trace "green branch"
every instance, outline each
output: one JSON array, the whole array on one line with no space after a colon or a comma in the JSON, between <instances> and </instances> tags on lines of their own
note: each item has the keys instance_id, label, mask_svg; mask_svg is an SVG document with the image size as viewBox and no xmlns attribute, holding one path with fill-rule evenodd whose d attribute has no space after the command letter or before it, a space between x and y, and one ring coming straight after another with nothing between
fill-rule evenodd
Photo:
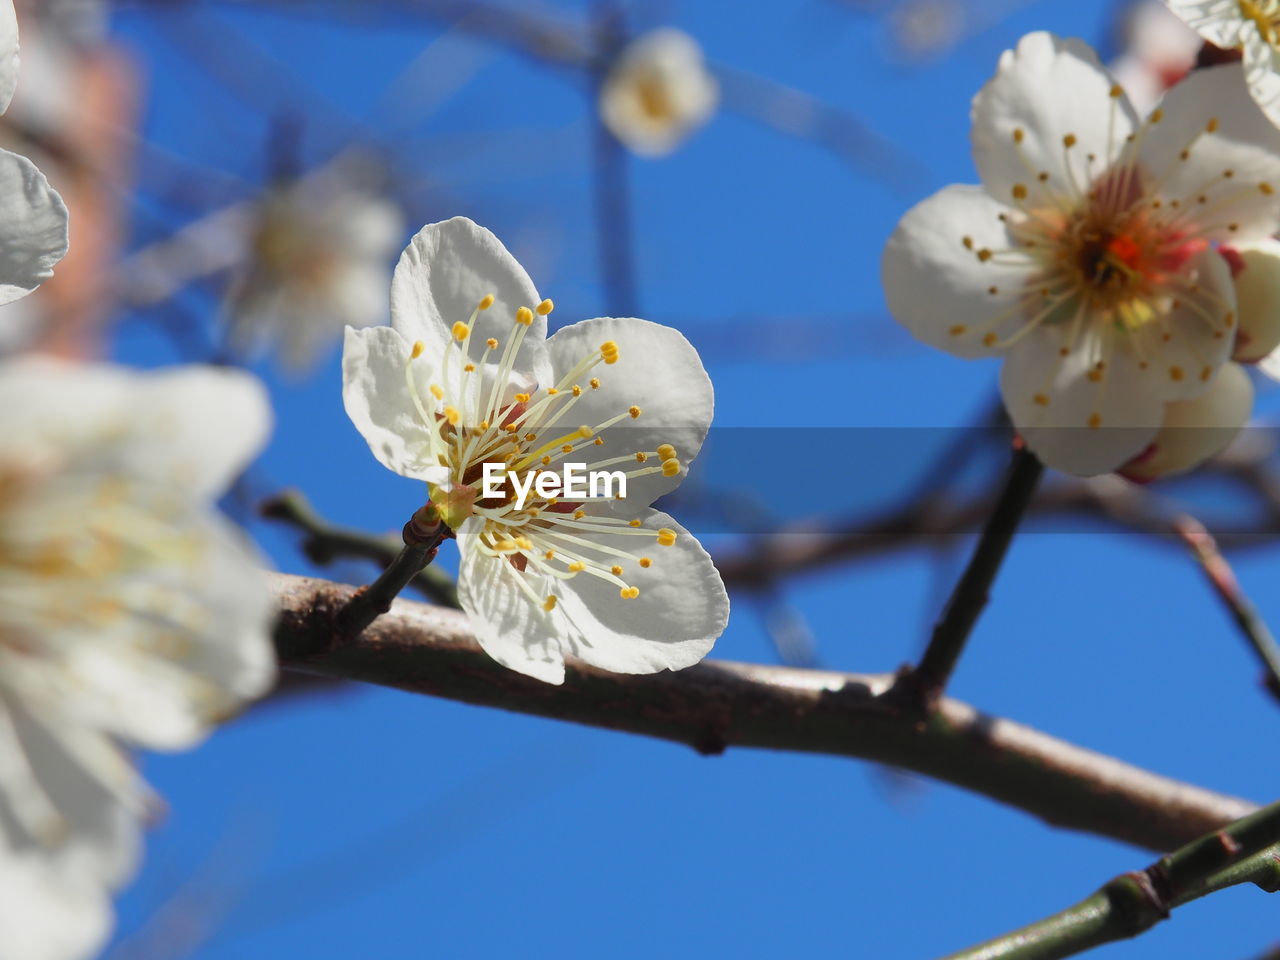
<instances>
[{"instance_id":1,"label":"green branch","mask_svg":"<svg viewBox=\"0 0 1280 960\"><path fill-rule=\"evenodd\" d=\"M1221 889L1251 882L1267 892L1280 892L1280 803L1275 803L1198 839L1142 870L1119 875L1087 898L1060 913L976 947L952 955L946 960L1059 960L1114 941L1135 937L1168 917L1172 909Z\"/></svg>"}]
</instances>

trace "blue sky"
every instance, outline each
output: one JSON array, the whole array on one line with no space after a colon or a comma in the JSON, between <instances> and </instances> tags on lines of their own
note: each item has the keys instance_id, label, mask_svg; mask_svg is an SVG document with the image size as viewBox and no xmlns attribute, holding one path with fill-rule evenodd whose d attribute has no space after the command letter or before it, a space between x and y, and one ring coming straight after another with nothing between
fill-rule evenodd
<instances>
[{"instance_id":1,"label":"blue sky","mask_svg":"<svg viewBox=\"0 0 1280 960\"><path fill-rule=\"evenodd\" d=\"M1061 908L1149 855L1105 840L1064 833L964 792L846 760L739 750L711 759L665 743L376 689L356 688L257 709L192 754L145 758L146 773L171 807L151 835L146 865L119 905L124 937L164 909L181 929L209 927L194 954L202 960L375 957L823 955L905 960L943 954ZM994 366L951 359L916 345L887 318L877 281L880 247L907 206L947 183L976 180L968 149L968 104L1004 49L1033 28L1100 40L1112 11L1104 1L1027 3L936 61L908 64L894 53L882 21L833 2L667 4L634 12L633 26L674 23L697 37L713 61L764 75L852 112L921 163L919 179L894 193L810 143L792 141L726 109L670 159L630 162L641 316L679 326L702 352L717 391L717 426L955 428L973 421L994 391ZM308 160L316 163L352 138L384 141L412 192L412 225L464 213L495 230L528 268L562 323L610 311L599 277L589 175L591 105L583 79L402 16L372 16L358 24L200 3L201 18L145 10L117 13L115 31L149 72L144 135L170 152L250 183L261 181L270 117L301 108ZM1264 801L1280 793L1270 749L1277 711L1256 686L1256 669L1194 568L1178 549L1127 535L1039 531L1018 539L951 691L987 710L1167 774ZM785 597L805 614L825 666L868 672L891 670L917 653L964 552L954 543L921 547L787 583ZM266 364L279 424L258 476L299 488L333 521L374 530L396 529L420 501L419 487L379 467L342 413L336 353L308 380L282 379ZM1101 950L1103 958L1250 957L1275 939L1274 904L1242 888L1190 906L1138 941ZM817 493L816 464L773 457L763 448L738 458L739 481L788 515L820 516L834 504ZM750 598L741 597L715 656L772 663L778 658ZM145 318L129 318L119 330L117 359L147 367L182 359ZM873 509L903 465L865 460L835 506ZM1273 590L1280 557L1271 549L1237 557L1237 570L1264 613L1280 617ZM288 533L256 524L253 531L280 570L311 572ZM142 182L139 206L172 225L190 214L155 200ZM403 72L430 43L440 65L412 82ZM213 301L193 294L191 310L210 319ZM546 8L576 18L584 5L564 3ZM920 444L940 443L947 430L928 430Z\"/></svg>"}]
</instances>

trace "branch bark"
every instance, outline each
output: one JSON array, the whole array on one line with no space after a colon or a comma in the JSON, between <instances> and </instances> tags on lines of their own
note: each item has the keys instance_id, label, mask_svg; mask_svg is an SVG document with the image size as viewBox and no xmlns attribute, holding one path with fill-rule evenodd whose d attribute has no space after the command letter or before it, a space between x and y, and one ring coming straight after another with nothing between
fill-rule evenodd
<instances>
[{"instance_id":1,"label":"branch bark","mask_svg":"<svg viewBox=\"0 0 1280 960\"><path fill-rule=\"evenodd\" d=\"M367 682L450 699L666 739L714 755L733 745L855 757L903 768L979 793L1062 827L1094 833L1157 851L1175 848L1253 811L1256 805L1148 772L1007 720L987 716L959 701L943 698L928 717L904 710L883 699L893 678L708 660L684 671L646 676L612 675L571 661L564 686L548 685L503 668L481 651L460 612L400 600L354 639L344 638L336 619L355 588L322 580L273 573L270 579L281 609L275 644L283 666L300 671Z\"/></svg>"}]
</instances>

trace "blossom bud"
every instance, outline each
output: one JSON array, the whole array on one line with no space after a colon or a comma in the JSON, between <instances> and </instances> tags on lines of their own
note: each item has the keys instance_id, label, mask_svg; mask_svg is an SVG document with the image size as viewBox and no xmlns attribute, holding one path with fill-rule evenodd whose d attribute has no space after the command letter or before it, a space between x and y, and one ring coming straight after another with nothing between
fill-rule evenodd
<instances>
[{"instance_id":1,"label":"blossom bud","mask_svg":"<svg viewBox=\"0 0 1280 960\"><path fill-rule=\"evenodd\" d=\"M1249 418L1253 401L1253 388L1248 373L1238 364L1226 363L1207 390L1192 398L1171 403L1167 406L1163 425L1150 446L1117 472L1134 482L1145 482L1188 471L1221 451L1232 441Z\"/></svg>"},{"instance_id":2,"label":"blossom bud","mask_svg":"<svg viewBox=\"0 0 1280 960\"><path fill-rule=\"evenodd\" d=\"M1241 363L1256 363L1280 346L1280 241L1268 238L1231 246L1230 250L1237 256L1231 256L1237 300L1237 314L1239 325L1233 359Z\"/></svg>"}]
</instances>

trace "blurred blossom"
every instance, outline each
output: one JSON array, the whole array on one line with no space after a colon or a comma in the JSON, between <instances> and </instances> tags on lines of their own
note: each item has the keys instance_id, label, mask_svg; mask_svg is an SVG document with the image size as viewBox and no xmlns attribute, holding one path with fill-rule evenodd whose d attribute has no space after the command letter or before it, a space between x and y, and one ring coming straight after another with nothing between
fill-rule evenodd
<instances>
[{"instance_id":1,"label":"blurred blossom","mask_svg":"<svg viewBox=\"0 0 1280 960\"><path fill-rule=\"evenodd\" d=\"M953 47L966 32L966 12L957 0L907 0L894 10L890 23L892 34L896 44L907 56L924 58L938 55Z\"/></svg>"},{"instance_id":2,"label":"blurred blossom","mask_svg":"<svg viewBox=\"0 0 1280 960\"><path fill-rule=\"evenodd\" d=\"M1166 91L1185 76L1195 66L1202 43L1201 38L1170 10L1162 0L1140 0L1128 10L1123 27L1124 41L1122 53L1109 67L1125 90L1139 115L1145 117L1155 106Z\"/></svg>"},{"instance_id":3,"label":"blurred blossom","mask_svg":"<svg viewBox=\"0 0 1280 960\"><path fill-rule=\"evenodd\" d=\"M712 560L689 531L648 504L677 487L707 434L712 416L712 385L693 346L673 328L637 319L594 319L572 324L545 338L552 302L540 298L529 277L493 234L462 217L427 226L414 238L396 269L392 295L392 326L347 331L343 364L345 409L379 461L400 475L427 482L432 500L457 536L461 557L458 596L482 647L500 664L550 683L563 683L565 654L611 672L641 674L690 666L706 655L727 624L729 598ZM585 469L625 471L626 499L606 494L561 499L532 490L523 504L513 496L513 479L526 484L542 472L558 472L566 462L584 463ZM480 480L487 463L506 474L504 497L485 497Z\"/></svg>"},{"instance_id":4,"label":"blurred blossom","mask_svg":"<svg viewBox=\"0 0 1280 960\"><path fill-rule=\"evenodd\" d=\"M695 40L684 32L671 28L661 28L642 35L623 49L609 71L601 90L599 107L602 119L612 133L634 153L650 156L661 156L671 153L695 130L707 121L715 109L719 94L717 81L707 70L701 49Z\"/></svg>"},{"instance_id":5,"label":"blurred blossom","mask_svg":"<svg viewBox=\"0 0 1280 960\"><path fill-rule=\"evenodd\" d=\"M0 149L0 304L6 304L26 295L52 276L53 266L66 254L68 229L65 204L37 168L28 159ZM16 89L19 65L19 47L16 15L12 0L0 0L0 112L7 109Z\"/></svg>"},{"instance_id":6,"label":"blurred blossom","mask_svg":"<svg viewBox=\"0 0 1280 960\"><path fill-rule=\"evenodd\" d=\"M270 187L250 217L244 267L230 298L229 335L231 349L242 354L257 354L271 344L278 344L286 367L296 373L312 366L341 335L345 326L364 327L387 320L392 254L403 236L404 222L397 207L364 185L351 164L340 163L304 178Z\"/></svg>"},{"instance_id":7,"label":"blurred blossom","mask_svg":"<svg viewBox=\"0 0 1280 960\"><path fill-rule=\"evenodd\" d=\"M131 874L137 855L139 826L155 804L122 747L178 749L193 746L215 724L267 689L275 673L269 635L271 608L254 553L210 505L265 440L271 415L262 389L244 373L193 368L160 375L137 375L112 367L80 367L34 358L0 363L0 955L7 960L56 960L89 956L111 929L110 893Z\"/></svg>"},{"instance_id":8,"label":"blurred blossom","mask_svg":"<svg viewBox=\"0 0 1280 960\"><path fill-rule=\"evenodd\" d=\"M1112 471L1147 449L1164 423L1166 404L1192 399L1210 388L1220 366L1231 356L1236 333L1236 301L1230 267L1218 245L1270 237L1280 225L1280 134L1257 109L1235 64L1198 71L1173 88L1145 122L1087 45L1034 32L1002 57L998 72L973 101L973 148L983 186L950 186L908 211L887 245L881 271L891 311L919 340L961 357L1004 356L1000 386L1009 415L1032 449L1049 465L1084 476Z\"/></svg>"},{"instance_id":9,"label":"blurred blossom","mask_svg":"<svg viewBox=\"0 0 1280 960\"><path fill-rule=\"evenodd\" d=\"M1241 365L1229 362L1223 366L1206 391L1190 399L1171 402L1166 407L1162 427L1146 450L1118 471L1130 479L1143 482L1186 472L1225 449L1248 421L1253 408L1254 392L1250 378Z\"/></svg>"},{"instance_id":10,"label":"blurred blossom","mask_svg":"<svg viewBox=\"0 0 1280 960\"><path fill-rule=\"evenodd\" d=\"M1169 0L1170 9L1206 40L1224 50L1240 50L1243 61L1243 69L1249 91L1259 105L1275 124L1280 125L1280 0Z\"/></svg>"}]
</instances>

